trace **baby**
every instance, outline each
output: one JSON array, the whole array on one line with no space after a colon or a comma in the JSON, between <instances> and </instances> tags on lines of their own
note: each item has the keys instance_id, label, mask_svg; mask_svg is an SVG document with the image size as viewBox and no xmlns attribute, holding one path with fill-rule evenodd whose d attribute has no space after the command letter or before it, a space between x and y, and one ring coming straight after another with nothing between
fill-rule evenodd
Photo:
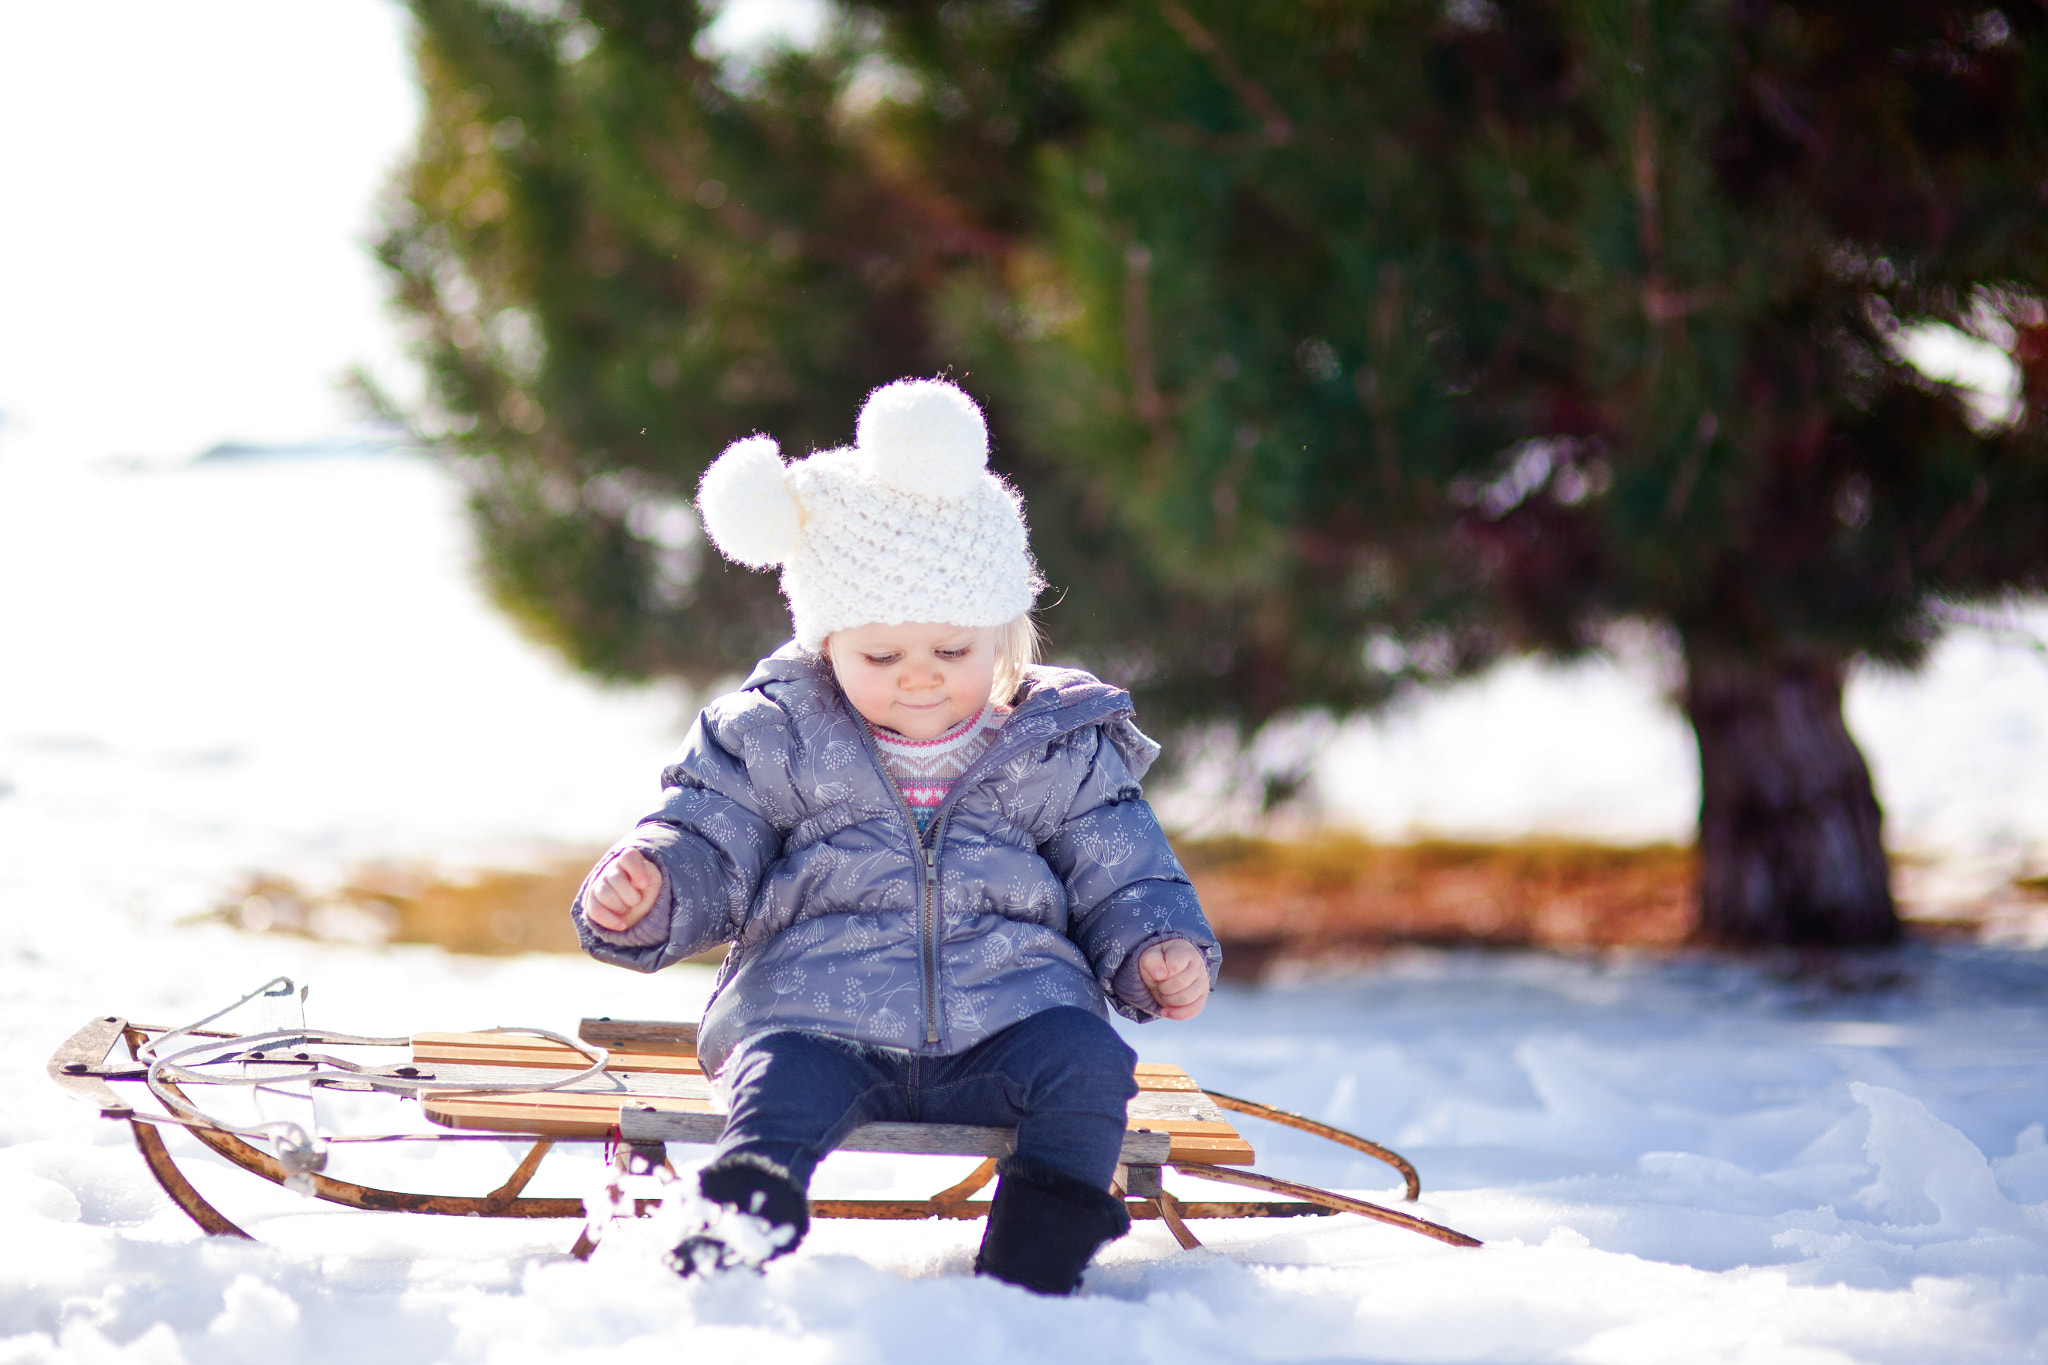
<instances>
[{"instance_id":1,"label":"baby","mask_svg":"<svg viewBox=\"0 0 2048 1365\"><path fill-rule=\"evenodd\" d=\"M759 664L740 689L709 704L663 777L664 801L597 863L573 910L584 947L600 959L650 972L730 940L699 1034L699 1056L728 1098L729 1126L698 1181L707 1214L670 1257L681 1274L761 1261L794 1248L808 1225L807 1189L815 1163L864 1122L915 1121L1015 1127L1015 1150L1003 1163L975 1270L1044 1294L1073 1293L1096 1249L1129 1228L1123 1202L1109 1192L1135 1087L1134 1055L1107 1021L1110 1008L1134 1020L1194 1017L1208 996L1221 956L1194 894L1138 786L1159 748L1134 726L1129 695L1081 671L1038 666L1030 607L1040 588L1017 494L987 469L987 433L979 408L951 383L908 379L875 391L860 412L855 445L785 465L767 436L737 441L706 471L697 501L708 536L729 559L781 571L796 638Z\"/></svg>"}]
</instances>

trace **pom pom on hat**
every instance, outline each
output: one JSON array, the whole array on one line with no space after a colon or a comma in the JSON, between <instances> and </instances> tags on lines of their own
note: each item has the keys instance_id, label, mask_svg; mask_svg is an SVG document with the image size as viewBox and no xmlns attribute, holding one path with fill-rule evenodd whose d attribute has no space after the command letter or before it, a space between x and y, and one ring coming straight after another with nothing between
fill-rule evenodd
<instances>
[{"instance_id":1,"label":"pom pom on hat","mask_svg":"<svg viewBox=\"0 0 2048 1365\"><path fill-rule=\"evenodd\" d=\"M708 467L700 483L697 504L707 534L725 557L754 568L770 568L786 562L800 547L804 515L790 485L776 442L766 435L755 435L733 443Z\"/></svg>"},{"instance_id":2,"label":"pom pom on hat","mask_svg":"<svg viewBox=\"0 0 2048 1365\"><path fill-rule=\"evenodd\" d=\"M856 448L879 482L902 491L947 499L962 498L974 490L988 463L988 433L981 410L967 394L944 380L906 379L877 388L867 399L856 423Z\"/></svg>"},{"instance_id":3,"label":"pom pom on hat","mask_svg":"<svg viewBox=\"0 0 2048 1365\"><path fill-rule=\"evenodd\" d=\"M784 465L775 441L760 434L731 444L705 471L696 501L708 537L726 557L755 568L779 568L797 645L815 652L833 632L869 623L935 622L964 627L1000 626L1027 611L1044 584L1031 558L1019 494L987 468L989 435L980 410L964 392L942 380L902 380L873 391L858 418L856 443Z\"/></svg>"}]
</instances>

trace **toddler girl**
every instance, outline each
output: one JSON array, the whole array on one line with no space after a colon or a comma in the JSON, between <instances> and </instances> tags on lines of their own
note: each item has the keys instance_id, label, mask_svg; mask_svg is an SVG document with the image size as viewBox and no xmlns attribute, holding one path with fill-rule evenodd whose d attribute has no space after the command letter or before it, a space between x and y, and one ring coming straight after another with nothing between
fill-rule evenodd
<instances>
[{"instance_id":1,"label":"toddler girl","mask_svg":"<svg viewBox=\"0 0 2048 1365\"><path fill-rule=\"evenodd\" d=\"M815 1163L861 1123L919 1121L1015 1127L1015 1152L1004 1160L975 1270L1044 1293L1072 1293L1096 1248L1128 1229L1123 1203L1108 1192L1126 1125L1135 1057L1107 1022L1110 1007L1135 1020L1193 1017L1203 1006L1221 956L1186 878L1138 787L1158 748L1134 726L1129 695L1081 671L1037 666L1029 610L1039 589L1017 494L987 469L987 430L975 403L948 382L918 380L877 389L860 412L855 445L786 465L767 436L736 442L706 471L697 501L708 536L727 557L761 569L779 565L796 638L759 664L739 690L707 705L663 779L664 801L594 867L573 908L583 946L600 959L650 972L730 940L700 1031L699 1056L728 1098L729 1126L698 1183L711 1212L670 1258L681 1274L760 1261L793 1249L808 1225L806 1190Z\"/></svg>"}]
</instances>

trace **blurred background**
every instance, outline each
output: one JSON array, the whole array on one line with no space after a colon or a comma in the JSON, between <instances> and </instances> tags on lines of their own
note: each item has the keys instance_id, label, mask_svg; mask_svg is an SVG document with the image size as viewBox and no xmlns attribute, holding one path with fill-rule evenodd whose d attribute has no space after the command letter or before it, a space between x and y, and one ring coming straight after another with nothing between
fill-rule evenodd
<instances>
[{"instance_id":1,"label":"blurred background","mask_svg":"<svg viewBox=\"0 0 2048 1365\"><path fill-rule=\"evenodd\" d=\"M927 3L339 1L313 7L221 2L200 8L6 6L0 89L11 212L0 218L0 884L11 917L222 918L247 930L502 952L568 945L561 907L585 860L654 801L656 772L701 702L784 638L774 583L704 553L688 498L725 441L766 429L793 455L846 441L865 389L903 374L949 373L987 406L1000 467L1028 496L1052 653L1128 686L1176 761L1153 793L1245 973L1416 942L1546 946L1884 943L1911 931L2048 945L2048 475L2039 96L2046 31L2027 13L1908 6L1898 34L1858 33L1840 17L1670 16L1611 32L1542 7Z\"/></svg>"}]
</instances>

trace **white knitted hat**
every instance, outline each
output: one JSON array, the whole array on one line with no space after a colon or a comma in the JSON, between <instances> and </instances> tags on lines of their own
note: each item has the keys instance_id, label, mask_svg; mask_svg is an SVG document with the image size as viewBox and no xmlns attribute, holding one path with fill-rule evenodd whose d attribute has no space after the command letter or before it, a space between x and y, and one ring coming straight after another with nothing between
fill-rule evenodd
<instances>
[{"instance_id":1,"label":"white knitted hat","mask_svg":"<svg viewBox=\"0 0 2048 1365\"><path fill-rule=\"evenodd\" d=\"M981 411L963 391L942 380L901 380L873 391L860 411L853 447L824 451L785 466L773 439L759 434L733 443L706 469L696 502L709 538L727 558L758 569L780 566L798 643L814 651L834 631L870 624L933 623L964 627L997 627L1028 611L1044 584L1030 556L1020 497L987 467L988 435Z\"/></svg>"}]
</instances>

